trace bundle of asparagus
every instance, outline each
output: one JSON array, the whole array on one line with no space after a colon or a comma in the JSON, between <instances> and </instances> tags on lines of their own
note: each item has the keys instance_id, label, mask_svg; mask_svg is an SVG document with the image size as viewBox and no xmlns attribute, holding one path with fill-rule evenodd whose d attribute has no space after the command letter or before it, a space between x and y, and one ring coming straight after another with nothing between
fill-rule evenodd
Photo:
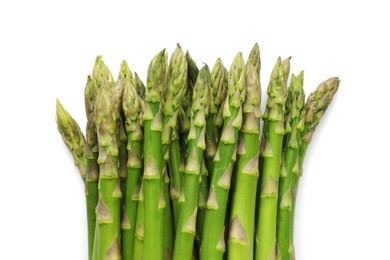
<instances>
[{"instance_id":1,"label":"bundle of asparagus","mask_svg":"<svg viewBox=\"0 0 390 260\"><path fill-rule=\"evenodd\" d=\"M271 75L267 91L268 99L263 116L261 111L260 56L259 46L255 43L246 64L240 52L236 56L228 72L219 58L211 71L206 64L199 70L194 60L178 45L169 62L165 49L158 53L149 64L146 87L136 73L132 72L124 60L116 81L99 55L96 60L92 73L87 79L85 90L85 107L87 119L86 138L77 123L57 99L56 119L58 129L78 168L85 186L88 228L88 260L144 259L148 260L163 259L183 260L188 259L257 259L261 260L278 259L287 260L295 258L293 234L297 192L305 155L315 130L338 88L340 80L335 77L322 82L315 91L310 94L306 102L303 87L303 71L289 79L290 58L283 60L278 58Z\"/></svg>"}]
</instances>

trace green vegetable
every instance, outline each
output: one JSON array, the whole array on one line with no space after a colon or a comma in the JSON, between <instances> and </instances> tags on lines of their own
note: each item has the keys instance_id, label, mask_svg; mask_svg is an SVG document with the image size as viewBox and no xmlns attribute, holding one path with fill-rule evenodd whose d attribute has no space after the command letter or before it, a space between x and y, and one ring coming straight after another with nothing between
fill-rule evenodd
<instances>
[{"instance_id":1,"label":"green vegetable","mask_svg":"<svg viewBox=\"0 0 390 260\"><path fill-rule=\"evenodd\" d=\"M246 84L245 76L246 74L244 61L241 53L236 55L230 70L228 85L228 94L225 101L223 111L224 124L217 152L214 158L214 168L209 194L207 201L207 210L204 225L204 230L208 231L203 233L200 251L200 259L222 259L226 249L225 240L225 218L231 178L233 170L234 163L236 159L236 151L238 139L238 134L242 124L242 104L245 98Z\"/></svg>"}]
</instances>

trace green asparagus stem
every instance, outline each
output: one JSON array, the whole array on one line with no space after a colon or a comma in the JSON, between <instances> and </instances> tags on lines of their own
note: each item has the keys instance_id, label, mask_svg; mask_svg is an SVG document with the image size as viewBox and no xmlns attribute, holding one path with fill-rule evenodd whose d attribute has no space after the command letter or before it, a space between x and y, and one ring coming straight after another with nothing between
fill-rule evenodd
<instances>
[{"instance_id":1,"label":"green asparagus stem","mask_svg":"<svg viewBox=\"0 0 390 260\"><path fill-rule=\"evenodd\" d=\"M163 178L162 174L163 168L163 156L161 152L161 142L162 144L161 133L163 128L162 121L162 109L160 105L161 97L161 92L165 84L166 62L166 57L165 50L163 50L155 56L149 65L147 81L147 89L143 111L144 135L144 169L143 180L144 202L144 260L156 260L164 258L163 233L163 228L164 210L166 206L163 190Z\"/></svg>"},{"instance_id":2,"label":"green asparagus stem","mask_svg":"<svg viewBox=\"0 0 390 260\"><path fill-rule=\"evenodd\" d=\"M169 187L168 182L165 186L166 191L165 195L168 202L168 196L169 194L172 200L173 217L173 221L175 228L177 223L179 208L179 197L182 181L182 175L180 171L181 157L179 143L179 135L177 129L177 125L178 115L182 106L182 100L187 88L188 72L188 66L186 57L179 44L171 57L171 58L167 74L167 88L165 94L163 112L164 112L162 140L163 145L162 150L165 159L168 164L171 182L170 193L168 191ZM171 212L171 207L166 207L165 221L169 221L164 226L171 234L172 241L167 245L171 256L173 252L173 242L174 228L172 227Z\"/></svg>"},{"instance_id":3,"label":"green asparagus stem","mask_svg":"<svg viewBox=\"0 0 390 260\"><path fill-rule=\"evenodd\" d=\"M118 145L117 120L119 112L116 108L115 99L109 96L109 91L106 87L102 86L99 91L96 99L95 110L95 119L99 143L99 154L98 161L100 170L99 181L99 200L96 208L96 212L98 228L98 240L96 244L97 248L97 252L96 259L121 259L120 245L121 241L120 224L120 202L122 195L120 187L119 174L118 168L119 164L118 159Z\"/></svg>"},{"instance_id":4,"label":"green asparagus stem","mask_svg":"<svg viewBox=\"0 0 390 260\"><path fill-rule=\"evenodd\" d=\"M264 116L265 125L263 131L261 154L263 158L262 165L261 185L259 188L261 193L260 198L260 208L258 205L256 236L255 259L260 260L275 259L277 206L278 198L278 186L283 139L284 131L284 118L286 87L285 74L280 57L277 62L272 72L267 92L268 99Z\"/></svg>"},{"instance_id":5,"label":"green asparagus stem","mask_svg":"<svg viewBox=\"0 0 390 260\"><path fill-rule=\"evenodd\" d=\"M192 258L193 247L196 230L196 222L198 206L199 192L199 184L200 176L203 160L203 153L206 147L205 136L205 127L206 123L205 119L208 113L209 99L209 90L211 87L210 72L206 64L200 71L193 92L190 134L188 136L188 151L184 177L184 198L180 208L178 224L176 234L173 259L183 260Z\"/></svg>"},{"instance_id":6,"label":"green asparagus stem","mask_svg":"<svg viewBox=\"0 0 390 260\"><path fill-rule=\"evenodd\" d=\"M199 191L198 206L198 210L196 222L195 246L196 246L195 250L198 251L200 250L202 235L203 237L204 227L205 216L207 209L206 204L206 200L208 196L209 188L209 174L205 163L204 159L202 164L200 176ZM206 149L207 147L207 141L206 143ZM207 125L207 121L206 119L206 123Z\"/></svg>"},{"instance_id":7,"label":"green asparagus stem","mask_svg":"<svg viewBox=\"0 0 390 260\"><path fill-rule=\"evenodd\" d=\"M338 77L333 77L326 80L319 85L315 91L310 94L306 102L305 107L306 112L305 117L305 124L301 134L301 144L299 148L298 163L297 167L293 168L292 181L292 238L293 242L294 234L294 221L296 204L297 192L300 178L302 174L302 170L304 158L308 147L311 141L313 134L321 119L332 100L338 89L340 81Z\"/></svg>"},{"instance_id":8,"label":"green asparagus stem","mask_svg":"<svg viewBox=\"0 0 390 260\"><path fill-rule=\"evenodd\" d=\"M259 77L255 67L250 63L246 65L246 79L247 89L245 101L243 105L243 122L237 148L238 157L235 183L230 216L230 223L228 243L228 259L253 259L254 243L254 232L256 197L257 181L259 174L258 167L260 142L259 138L261 110L260 108L261 94Z\"/></svg>"},{"instance_id":9,"label":"green asparagus stem","mask_svg":"<svg viewBox=\"0 0 390 260\"><path fill-rule=\"evenodd\" d=\"M279 183L278 211L277 228L277 253L278 259L285 260L291 260L293 255L293 247L291 238L292 224L291 214L292 208L292 189L291 185L293 168L298 165L297 163L301 132L303 130L304 122L304 102L305 98L302 85L295 75L293 73L287 95L285 123L286 135L284 153L284 158L282 158L281 169ZM303 71L298 76L303 79Z\"/></svg>"},{"instance_id":10,"label":"green asparagus stem","mask_svg":"<svg viewBox=\"0 0 390 260\"><path fill-rule=\"evenodd\" d=\"M95 208L97 204L97 179L99 173L97 167L96 160L90 159L95 155L91 150L89 145L86 141L77 123L64 108L58 100L56 102L56 115L57 127L67 147L73 156L75 164L78 168L83 181L85 185L85 191L87 211L88 241L88 259L92 259L95 233L95 227L96 219ZM91 84L90 78L88 78L87 85L88 89Z\"/></svg>"},{"instance_id":11,"label":"green asparagus stem","mask_svg":"<svg viewBox=\"0 0 390 260\"><path fill-rule=\"evenodd\" d=\"M98 91L92 81L92 79L89 75L85 89L85 106L87 118L86 139L87 139L85 156L87 165L86 174L86 183L85 181L86 189L87 212L88 232L88 248L89 260L93 259L92 258L95 233L96 225L96 215L95 211L98 201L98 187L99 171L97 161L98 153L98 149L96 127L95 121L94 110L96 96Z\"/></svg>"},{"instance_id":12,"label":"green asparagus stem","mask_svg":"<svg viewBox=\"0 0 390 260\"><path fill-rule=\"evenodd\" d=\"M231 178L235 160L236 160L236 153L238 138L238 134L242 124L242 102L244 101L246 89L245 68L245 64L241 53L236 55L230 70L228 85L228 94L225 101L223 111L224 124L217 152L214 158L214 168L209 194L207 201L207 210L205 218L204 228L207 232L203 233L200 252L200 259L204 260L209 259L222 259L226 248L225 241L225 229L224 225Z\"/></svg>"},{"instance_id":13,"label":"green asparagus stem","mask_svg":"<svg viewBox=\"0 0 390 260\"><path fill-rule=\"evenodd\" d=\"M133 259L133 255L134 237L136 224L137 210L137 198L140 187L140 179L142 175L142 159L143 137L140 118L141 106L141 101L134 86L130 81L126 81L124 88L123 99L123 108L125 116L127 139L127 149L128 153L127 166L127 175L125 196L124 211L121 224L122 232L122 260Z\"/></svg>"},{"instance_id":14,"label":"green asparagus stem","mask_svg":"<svg viewBox=\"0 0 390 260\"><path fill-rule=\"evenodd\" d=\"M143 183L142 177L141 176L136 192L133 197L134 200L138 201L137 212L135 227L135 236L133 252L133 260L143 260L144 258L143 254L144 254L143 250L144 234L144 210L143 187L142 183Z\"/></svg>"}]
</instances>

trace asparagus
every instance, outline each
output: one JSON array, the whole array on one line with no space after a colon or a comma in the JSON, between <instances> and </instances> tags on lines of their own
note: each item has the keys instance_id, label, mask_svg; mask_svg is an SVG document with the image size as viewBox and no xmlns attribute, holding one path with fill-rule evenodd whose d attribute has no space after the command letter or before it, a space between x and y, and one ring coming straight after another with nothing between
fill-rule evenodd
<instances>
[{"instance_id":1,"label":"asparagus","mask_svg":"<svg viewBox=\"0 0 390 260\"><path fill-rule=\"evenodd\" d=\"M165 82L166 64L166 57L165 50L161 50L152 60L148 69L147 84L147 88L143 110L144 136L144 168L143 181L144 203L144 260L152 260L163 259L164 254L163 247L163 227L164 211L166 204L163 191L163 178L162 174L163 166L163 157L161 153L162 114L162 110L160 104L161 99L160 95Z\"/></svg>"},{"instance_id":2,"label":"asparagus","mask_svg":"<svg viewBox=\"0 0 390 260\"><path fill-rule=\"evenodd\" d=\"M294 220L296 204L297 192L300 178L302 174L302 168L305 155L312 138L314 132L325 112L332 100L338 89L340 81L338 77L333 77L326 80L319 85L315 91L310 94L306 102L305 107L306 112L305 117L305 124L301 134L301 144L299 148L298 163L297 167L293 167L292 182L292 241L294 236Z\"/></svg>"},{"instance_id":3,"label":"asparagus","mask_svg":"<svg viewBox=\"0 0 390 260\"><path fill-rule=\"evenodd\" d=\"M218 143L218 138L217 133L214 122L217 114L221 107L222 102L226 98L227 90L227 86L225 78L225 69L221 59L218 59L215 64L211 72L211 83L212 91L210 91L210 112L206 119L206 142L205 161L208 172L212 173L214 164L213 161L217 149ZM210 180L211 180L211 173L209 176Z\"/></svg>"},{"instance_id":4,"label":"asparagus","mask_svg":"<svg viewBox=\"0 0 390 260\"><path fill-rule=\"evenodd\" d=\"M87 166L86 171L86 179L85 183L86 187L87 212L88 232L88 250L89 260L93 259L92 258L93 252L93 247L95 234L96 224L96 216L95 209L98 202L98 185L99 171L97 162L98 150L96 127L95 120L94 111L95 101L97 93L97 89L95 85L94 85L90 76L88 76L87 83L85 89L85 106L87 118L86 139L87 139L85 153L86 162Z\"/></svg>"},{"instance_id":5,"label":"asparagus","mask_svg":"<svg viewBox=\"0 0 390 260\"><path fill-rule=\"evenodd\" d=\"M301 132L304 125L304 93L302 85L299 79L293 74L291 80L286 103L286 111L285 122L286 136L284 152L284 157L282 160L279 184L278 213L277 226L277 254L280 259L285 260L291 260L293 253L293 247L291 239L292 221L291 222L292 199L292 189L291 185L293 168L297 163ZM298 77L303 79L303 70Z\"/></svg>"},{"instance_id":6,"label":"asparagus","mask_svg":"<svg viewBox=\"0 0 390 260\"><path fill-rule=\"evenodd\" d=\"M195 85L193 91L192 107L190 132L188 136L188 150L184 178L184 199L180 207L178 225L176 231L175 245L173 259L181 260L184 259L191 259L192 255L195 234L196 232L196 222L198 206L199 190L199 184L200 176L203 160L203 153L206 147L205 136L205 119L208 113L209 97L208 91L211 86L210 76L210 72L206 64L200 71Z\"/></svg>"},{"instance_id":7,"label":"asparagus","mask_svg":"<svg viewBox=\"0 0 390 260\"><path fill-rule=\"evenodd\" d=\"M198 210L196 222L196 227L195 242L196 250L199 251L200 249L201 243L201 239L203 235L204 229L204 224L205 216L207 209L206 204L206 200L208 196L209 188L209 173L206 166L205 161L204 159L203 162L201 169L200 178L199 188L198 205ZM207 141L206 143L206 150L207 148ZM207 124L207 119L206 121L206 126Z\"/></svg>"},{"instance_id":8,"label":"asparagus","mask_svg":"<svg viewBox=\"0 0 390 260\"><path fill-rule=\"evenodd\" d=\"M204 232L201 243L200 254L200 259L222 259L225 251L225 229L224 224L231 179L234 163L236 159L236 152L238 137L238 133L242 124L242 102L244 101L246 88L245 71L245 64L241 53L236 55L230 70L228 85L228 94L225 101L223 110L224 124L217 152L214 158L214 168L210 185L209 195L207 201L207 210L205 218L204 229L208 232Z\"/></svg>"},{"instance_id":9,"label":"asparagus","mask_svg":"<svg viewBox=\"0 0 390 260\"><path fill-rule=\"evenodd\" d=\"M95 245L97 252L93 259L116 259L121 257L120 246L121 233L120 232L120 200L122 196L119 179L118 162L118 146L117 123L118 112L113 98L109 96L109 90L103 86L99 91L96 99L95 110L95 119L99 143L99 155L98 159L100 175L99 176L99 198L96 210L98 228L97 241Z\"/></svg>"},{"instance_id":10,"label":"asparagus","mask_svg":"<svg viewBox=\"0 0 390 260\"><path fill-rule=\"evenodd\" d=\"M143 252L144 230L144 207L143 192L142 185L143 181L141 176L139 183L137 187L137 191L134 196L133 199L137 201L138 201L137 212L135 227L135 237L133 249L133 260L143 260Z\"/></svg>"},{"instance_id":11,"label":"asparagus","mask_svg":"<svg viewBox=\"0 0 390 260\"><path fill-rule=\"evenodd\" d=\"M284 116L286 87L285 74L280 57L279 57L271 75L270 82L267 90L268 98L264 117L265 125L263 130L261 154L263 158L262 165L262 171L260 191L260 207L258 207L256 235L255 258L259 260L274 259L275 255L276 237L277 204L278 200L278 184L280 168L284 130Z\"/></svg>"},{"instance_id":12,"label":"asparagus","mask_svg":"<svg viewBox=\"0 0 390 260\"><path fill-rule=\"evenodd\" d=\"M247 89L245 101L243 105L243 123L237 149L238 155L236 175L236 179L235 183L230 216L230 225L228 243L228 259L253 259L254 230L257 181L259 174L258 167L260 142L259 137L260 123L259 118L261 117L260 104L260 83L258 73L255 68L251 63L247 63L246 68L246 79Z\"/></svg>"},{"instance_id":13,"label":"asparagus","mask_svg":"<svg viewBox=\"0 0 390 260\"><path fill-rule=\"evenodd\" d=\"M191 110L192 94L193 88L195 84L199 71L195 62L190 55L188 51L186 53L186 57L188 68L187 86L186 91L183 97L182 108L179 114L179 139L183 157L185 157L187 153L187 136L189 131L190 125Z\"/></svg>"},{"instance_id":14,"label":"asparagus","mask_svg":"<svg viewBox=\"0 0 390 260\"><path fill-rule=\"evenodd\" d=\"M171 182L171 188L170 193L166 192L164 196L170 195L172 199L173 217L173 221L176 226L179 209L179 194L181 189L182 177L180 170L181 159L179 141L179 135L177 129L177 122L184 94L186 90L188 74L188 67L186 57L179 44L178 45L171 58L167 74L167 88L165 93L164 108L163 106L164 118L163 122L164 126L162 135L163 137L163 149L162 151L168 163ZM169 222L167 227L171 233L174 229L169 229L172 223L169 217ZM168 206L166 211L168 215L172 212ZM173 250L173 238L172 241L172 247L169 248ZM168 184L165 186L168 191ZM165 215L167 219L169 216Z\"/></svg>"},{"instance_id":15,"label":"asparagus","mask_svg":"<svg viewBox=\"0 0 390 260\"><path fill-rule=\"evenodd\" d=\"M123 97L123 108L125 116L127 139L127 149L128 153L127 166L127 175L125 196L124 211L121 224L122 232L122 257L124 260L129 259L133 259L133 250L135 229L137 212L137 201L134 195L138 195L136 190L139 190L140 180L142 173L142 143L143 137L140 118L141 106L141 101L134 86L130 80L125 82Z\"/></svg>"}]
</instances>

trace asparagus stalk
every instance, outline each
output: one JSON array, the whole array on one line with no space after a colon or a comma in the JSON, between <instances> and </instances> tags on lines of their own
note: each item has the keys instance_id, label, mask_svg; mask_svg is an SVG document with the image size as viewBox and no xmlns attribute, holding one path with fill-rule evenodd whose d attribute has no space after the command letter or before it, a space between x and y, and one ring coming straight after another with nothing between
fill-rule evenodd
<instances>
[{"instance_id":1,"label":"asparagus stalk","mask_svg":"<svg viewBox=\"0 0 390 260\"><path fill-rule=\"evenodd\" d=\"M185 86L187 83L187 63L185 55L179 44L172 55L168 68L166 78L167 88L165 89L163 103L163 115L162 148L162 153L164 156L163 168L164 182L164 195L167 202L164 214L164 254L166 259L171 259L173 252L174 232L171 205L169 202L169 181L167 164L169 161L170 147L172 135L172 131L177 136L176 128L179 109L181 106L182 98L185 92ZM175 172L171 172L171 179L176 185L182 181L181 176L179 171ZM177 213L179 207L178 202L179 196L176 196L173 201L174 209ZM180 161L171 161L177 166L173 169L180 167Z\"/></svg>"},{"instance_id":2,"label":"asparagus stalk","mask_svg":"<svg viewBox=\"0 0 390 260\"><path fill-rule=\"evenodd\" d=\"M124 121L125 121L122 103L123 103L123 92L125 84L127 80L126 78L121 78L119 77L118 81L113 84L109 91L109 96L113 99L114 109L117 113L116 122L116 128L118 139L118 153L119 151L118 158L119 164L118 169L120 181L120 186L122 194L125 194L126 190L127 168L127 162L128 158L127 153L127 135L125 130ZM125 196L121 196L121 203L120 207L121 211L121 218L123 214L122 210L124 205Z\"/></svg>"},{"instance_id":3,"label":"asparagus stalk","mask_svg":"<svg viewBox=\"0 0 390 260\"><path fill-rule=\"evenodd\" d=\"M168 193L169 185L165 185L166 192L164 193L168 202L168 194L172 198L173 220L176 226L178 217L179 207L179 197L182 181L182 175L180 171L181 159L179 140L179 135L177 129L177 125L178 115L182 106L183 97L186 91L188 76L188 66L186 57L179 44L171 57L171 58L167 74L167 88L165 93L164 108L163 106L164 118L163 122L164 126L162 137L163 149L162 151L168 164L171 181L170 193ZM166 221L170 221L165 226L171 234L173 231L171 217L171 209L167 207L166 210ZM173 232L172 235L172 240L168 247L173 254Z\"/></svg>"},{"instance_id":4,"label":"asparagus stalk","mask_svg":"<svg viewBox=\"0 0 390 260\"><path fill-rule=\"evenodd\" d=\"M237 148L238 156L235 185L232 202L230 217L230 225L228 243L228 259L253 259L254 231L257 181L259 174L258 167L260 142L259 138L261 110L260 109L260 83L258 73L255 68L251 63L247 63L246 68L246 79L247 89L245 101L243 105L243 122Z\"/></svg>"},{"instance_id":5,"label":"asparagus stalk","mask_svg":"<svg viewBox=\"0 0 390 260\"><path fill-rule=\"evenodd\" d=\"M88 232L88 250L89 260L93 259L92 258L93 252L93 247L95 234L96 224L96 215L95 211L98 201L98 185L99 171L97 162L98 150L96 127L95 120L94 111L95 101L97 93L97 89L95 85L94 85L90 76L88 76L87 83L85 89L85 106L87 118L86 139L87 139L85 153L86 162L87 166L86 173L86 183L85 181L86 189L87 212Z\"/></svg>"},{"instance_id":6,"label":"asparagus stalk","mask_svg":"<svg viewBox=\"0 0 390 260\"><path fill-rule=\"evenodd\" d=\"M198 206L198 210L196 224L195 244L196 248L194 248L198 251L200 250L202 235L203 237L204 227L205 216L207 209L206 204L206 200L208 196L209 188L209 173L206 166L205 161L204 159L202 164L200 176ZM206 143L206 150L207 148L207 141ZM206 126L207 124L207 119L206 121Z\"/></svg>"},{"instance_id":7,"label":"asparagus stalk","mask_svg":"<svg viewBox=\"0 0 390 260\"><path fill-rule=\"evenodd\" d=\"M285 260L292 260L293 248L291 237L292 225L291 217L292 203L292 189L291 185L293 168L298 165L297 163L301 132L304 125L304 93L302 85L297 77L293 73L291 80L286 103L286 123L285 121L286 136L284 152L284 157L282 160L279 184L278 211L277 228L277 253L278 259ZM298 77L303 79L303 70Z\"/></svg>"},{"instance_id":8,"label":"asparagus stalk","mask_svg":"<svg viewBox=\"0 0 390 260\"><path fill-rule=\"evenodd\" d=\"M135 237L133 249L133 260L143 260L144 258L143 246L144 242L144 210L143 187L142 182L143 184L142 176L137 187L137 191L133 197L134 200L138 201L137 212L135 227Z\"/></svg>"},{"instance_id":9,"label":"asparagus stalk","mask_svg":"<svg viewBox=\"0 0 390 260\"><path fill-rule=\"evenodd\" d=\"M225 69L221 59L218 59L215 64L211 72L211 87L212 91L210 91L210 108L209 114L206 118L206 141L205 162L208 172L211 173L213 172L214 165L213 161L216 151L218 147L218 139L216 127L214 122L217 114L221 107L222 102L226 98L227 90L227 82L225 78ZM209 178L211 181L211 175L210 173Z\"/></svg>"},{"instance_id":10,"label":"asparagus stalk","mask_svg":"<svg viewBox=\"0 0 390 260\"><path fill-rule=\"evenodd\" d=\"M294 220L298 187L300 178L302 174L303 160L304 162L305 155L312 138L313 134L321 119L326 111L338 89L340 81L338 77L333 77L326 80L319 85L315 91L310 94L306 102L305 107L306 112L305 117L305 124L301 134L301 144L299 148L298 163L297 167L293 167L292 182L292 238L293 242L294 234Z\"/></svg>"},{"instance_id":11,"label":"asparagus stalk","mask_svg":"<svg viewBox=\"0 0 390 260\"><path fill-rule=\"evenodd\" d=\"M94 244L97 248L97 254L95 259L121 259L120 245L121 241L120 224L120 202L122 195L120 187L119 174L118 143L117 124L118 112L116 109L115 99L109 95L109 90L103 86L98 93L95 106L95 119L99 143L99 155L98 160L100 173L99 178L99 198L96 210L98 229L98 241Z\"/></svg>"},{"instance_id":12,"label":"asparagus stalk","mask_svg":"<svg viewBox=\"0 0 390 260\"><path fill-rule=\"evenodd\" d=\"M207 232L203 233L200 252L200 259L222 259L225 251L225 229L224 225L231 178L235 160L236 160L236 151L238 138L238 134L242 124L242 102L244 101L246 88L245 71L245 64L241 53L236 55L230 70L228 85L228 94L225 101L223 110L224 124L217 152L214 158L214 167L207 204L207 210L205 218L204 228Z\"/></svg>"},{"instance_id":13,"label":"asparagus stalk","mask_svg":"<svg viewBox=\"0 0 390 260\"><path fill-rule=\"evenodd\" d=\"M278 186L283 139L284 131L285 133L283 116L284 118L286 87L285 74L280 57L277 62L272 72L267 91L268 99L264 116L265 125L263 131L261 154L263 158L262 165L262 172L260 190L260 207L258 207L256 235L255 259L260 260L275 259L277 206L278 198Z\"/></svg>"},{"instance_id":14,"label":"asparagus stalk","mask_svg":"<svg viewBox=\"0 0 390 260\"><path fill-rule=\"evenodd\" d=\"M186 53L186 57L188 68L187 86L186 91L183 97L181 113L180 111L179 116L179 132L180 138L179 136L180 145L182 152L182 156L185 157L187 153L187 138L190 127L191 108L193 88L195 84L199 71L195 61L193 60L188 51Z\"/></svg>"},{"instance_id":15,"label":"asparagus stalk","mask_svg":"<svg viewBox=\"0 0 390 260\"><path fill-rule=\"evenodd\" d=\"M162 110L160 105L161 97L161 92L165 84L166 62L166 55L164 49L154 57L149 66L147 81L147 88L143 111L144 135L144 169L143 180L144 202L144 260L154 260L163 259L164 255L163 237L163 228L164 210L166 206L163 190L163 178L162 174L163 166L163 157L161 151L162 114Z\"/></svg>"},{"instance_id":16,"label":"asparagus stalk","mask_svg":"<svg viewBox=\"0 0 390 260\"><path fill-rule=\"evenodd\" d=\"M203 153L206 147L205 136L205 127L206 123L205 119L208 113L209 97L208 91L211 86L210 77L210 72L206 64L200 71L193 92L190 134L188 136L188 151L184 177L184 199L180 208L178 224L176 234L173 259L182 260L187 259L191 259L192 255L195 234L196 232L196 222L198 206L199 190L199 184L200 176L203 160Z\"/></svg>"},{"instance_id":17,"label":"asparagus stalk","mask_svg":"<svg viewBox=\"0 0 390 260\"><path fill-rule=\"evenodd\" d=\"M128 157L127 162L127 175L125 196L124 211L121 224L122 232L122 257L124 260L129 259L133 259L133 255L134 237L136 224L137 210L137 198L140 187L140 180L142 173L142 143L143 137L140 118L141 108L141 101L134 86L130 80L127 80L124 87L123 100L123 108L125 116L126 125Z\"/></svg>"}]
</instances>

